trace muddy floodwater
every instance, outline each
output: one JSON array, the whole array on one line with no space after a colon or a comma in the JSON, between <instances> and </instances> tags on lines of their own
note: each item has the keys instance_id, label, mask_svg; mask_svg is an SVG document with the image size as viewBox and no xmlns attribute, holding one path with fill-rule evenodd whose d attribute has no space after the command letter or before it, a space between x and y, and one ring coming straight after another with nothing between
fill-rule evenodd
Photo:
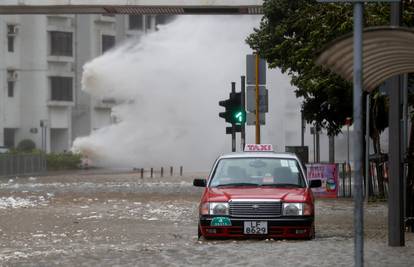
<instances>
[{"instance_id":1,"label":"muddy floodwater","mask_svg":"<svg viewBox=\"0 0 414 267\"><path fill-rule=\"evenodd\" d=\"M197 239L197 207L202 189L192 187L192 179L204 174L187 174L183 177L141 178L139 173L99 172L90 171L39 177L9 178L0 178L0 266L349 266L353 265L353 203L350 199L327 200L316 200L316 239L310 241L288 240L220 240L206 241ZM365 266L414 266L414 235L406 232L406 247L388 247L387 242L387 203L370 203L365 209Z\"/></svg>"}]
</instances>

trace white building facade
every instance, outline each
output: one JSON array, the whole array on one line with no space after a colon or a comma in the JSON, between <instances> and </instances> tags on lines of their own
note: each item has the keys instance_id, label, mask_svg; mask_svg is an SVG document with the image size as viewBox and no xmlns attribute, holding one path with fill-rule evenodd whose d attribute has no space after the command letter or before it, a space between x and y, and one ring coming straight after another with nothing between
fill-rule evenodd
<instances>
[{"instance_id":1,"label":"white building facade","mask_svg":"<svg viewBox=\"0 0 414 267\"><path fill-rule=\"evenodd\" d=\"M117 101L113 99L98 99L92 97L81 90L82 67L85 63L102 54L120 41L132 35L138 35L155 30L157 24L167 23L172 17L167 15L150 16L142 15L116 16L94 15L1 15L0 20L0 81L1 86L0 107L0 146L11 148L17 146L19 142L25 139L29 139L35 142L37 148L50 152L62 152L70 149L73 141L76 137L89 135L92 131L111 124L111 109Z\"/></svg>"}]
</instances>

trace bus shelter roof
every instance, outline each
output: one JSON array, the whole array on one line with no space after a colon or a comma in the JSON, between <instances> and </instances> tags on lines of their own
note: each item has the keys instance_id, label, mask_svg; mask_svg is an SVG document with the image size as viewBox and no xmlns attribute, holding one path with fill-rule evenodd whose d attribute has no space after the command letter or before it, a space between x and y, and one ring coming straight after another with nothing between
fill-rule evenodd
<instances>
[{"instance_id":1,"label":"bus shelter roof","mask_svg":"<svg viewBox=\"0 0 414 267\"><path fill-rule=\"evenodd\" d=\"M367 91L372 91L380 85L387 79L395 75L414 72L414 29L403 27L386 26L388 27L373 27L365 28L363 34L363 88ZM320 53L316 61L317 64L329 69L349 81L353 81L353 34L349 33L335 40L326 46L324 50Z\"/></svg>"}]
</instances>

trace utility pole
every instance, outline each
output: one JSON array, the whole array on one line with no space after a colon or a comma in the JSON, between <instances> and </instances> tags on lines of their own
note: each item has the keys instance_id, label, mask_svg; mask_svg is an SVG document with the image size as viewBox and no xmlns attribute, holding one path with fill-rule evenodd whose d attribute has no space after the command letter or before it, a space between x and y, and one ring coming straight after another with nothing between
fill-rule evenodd
<instances>
[{"instance_id":1,"label":"utility pole","mask_svg":"<svg viewBox=\"0 0 414 267\"><path fill-rule=\"evenodd\" d=\"M256 96L255 100L256 104L256 109L255 113L256 117L256 125L255 123L256 129L256 144L260 144L260 119L259 121L260 116L260 112L259 108L260 104L259 103L259 59L260 61L258 53L256 53L255 63L256 69L255 67L256 73L256 83L255 81Z\"/></svg>"},{"instance_id":2,"label":"utility pole","mask_svg":"<svg viewBox=\"0 0 414 267\"><path fill-rule=\"evenodd\" d=\"M389 184L389 194L388 223L389 227L388 236L389 246L404 246L405 241L404 230L404 202L403 198L404 194L404 181L401 160L401 105L401 76L395 76L390 78L389 103L390 101L389 116L389 132L392 137L389 141L389 171L390 175ZM391 4L391 26L400 26L401 22L401 5L399 1Z\"/></svg>"},{"instance_id":3,"label":"utility pole","mask_svg":"<svg viewBox=\"0 0 414 267\"><path fill-rule=\"evenodd\" d=\"M329 135L329 162L331 163L335 163L335 136L333 135Z\"/></svg>"},{"instance_id":4,"label":"utility pole","mask_svg":"<svg viewBox=\"0 0 414 267\"><path fill-rule=\"evenodd\" d=\"M364 3L362 2L355 2L353 11L354 19L354 43L353 78L353 102L354 106L353 111L353 118L354 128L353 132L354 144L354 206L354 218L355 244L354 248L355 258L355 266L362 267L364 264L363 258L364 252L363 224L363 198L362 181L363 177L362 170L362 166L363 160L361 148L362 142L362 125L361 121L362 117L362 97L363 75L363 64L362 60L363 56L363 7Z\"/></svg>"},{"instance_id":5,"label":"utility pole","mask_svg":"<svg viewBox=\"0 0 414 267\"><path fill-rule=\"evenodd\" d=\"M304 117L304 112L302 108L301 113L301 145L303 148L304 144L304 135L306 127L306 123Z\"/></svg>"},{"instance_id":6,"label":"utility pole","mask_svg":"<svg viewBox=\"0 0 414 267\"><path fill-rule=\"evenodd\" d=\"M316 129L315 132L316 149L316 157L318 164L320 161L320 130L319 126L316 126L315 129Z\"/></svg>"},{"instance_id":7,"label":"utility pole","mask_svg":"<svg viewBox=\"0 0 414 267\"><path fill-rule=\"evenodd\" d=\"M366 143L365 152L365 199L366 203L368 203L369 197L369 192L370 178L369 173L370 167L369 162L370 136L370 95L368 92L366 95L366 117L365 115L366 121L366 130L365 139Z\"/></svg>"}]
</instances>

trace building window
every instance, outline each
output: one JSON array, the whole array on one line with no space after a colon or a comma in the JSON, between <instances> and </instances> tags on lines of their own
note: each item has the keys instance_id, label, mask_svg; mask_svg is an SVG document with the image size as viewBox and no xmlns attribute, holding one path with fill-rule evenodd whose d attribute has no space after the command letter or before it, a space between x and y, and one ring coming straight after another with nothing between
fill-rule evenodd
<instances>
[{"instance_id":1,"label":"building window","mask_svg":"<svg viewBox=\"0 0 414 267\"><path fill-rule=\"evenodd\" d=\"M60 77L56 76L54 77L50 77L51 91L51 100L54 101L73 101L73 81L72 77Z\"/></svg>"},{"instance_id":2,"label":"building window","mask_svg":"<svg viewBox=\"0 0 414 267\"><path fill-rule=\"evenodd\" d=\"M152 16L148 15L146 15L145 18L145 26L146 30L150 30L151 28L151 24Z\"/></svg>"},{"instance_id":3,"label":"building window","mask_svg":"<svg viewBox=\"0 0 414 267\"><path fill-rule=\"evenodd\" d=\"M51 55L60 56L72 56L73 46L72 36L72 32L50 31L51 49Z\"/></svg>"},{"instance_id":4,"label":"building window","mask_svg":"<svg viewBox=\"0 0 414 267\"><path fill-rule=\"evenodd\" d=\"M14 148L15 146L15 129L9 128L4 128L4 146L8 148Z\"/></svg>"},{"instance_id":5,"label":"building window","mask_svg":"<svg viewBox=\"0 0 414 267\"><path fill-rule=\"evenodd\" d=\"M175 18L175 16L173 15L169 15L164 14L160 15L156 15L156 25L162 25L167 24L174 20Z\"/></svg>"},{"instance_id":6,"label":"building window","mask_svg":"<svg viewBox=\"0 0 414 267\"><path fill-rule=\"evenodd\" d=\"M14 44L15 36L10 36L9 34L8 39L8 52L14 52Z\"/></svg>"},{"instance_id":7,"label":"building window","mask_svg":"<svg viewBox=\"0 0 414 267\"><path fill-rule=\"evenodd\" d=\"M15 84L17 77L17 72L14 70L8 70L7 73L7 83L8 93L8 97L14 97L14 92Z\"/></svg>"},{"instance_id":8,"label":"building window","mask_svg":"<svg viewBox=\"0 0 414 267\"><path fill-rule=\"evenodd\" d=\"M129 29L134 30L142 30L143 28L143 15L129 15Z\"/></svg>"},{"instance_id":9,"label":"building window","mask_svg":"<svg viewBox=\"0 0 414 267\"><path fill-rule=\"evenodd\" d=\"M8 97L14 97L14 86L15 82L13 81L9 81L7 82L8 84Z\"/></svg>"},{"instance_id":10,"label":"building window","mask_svg":"<svg viewBox=\"0 0 414 267\"><path fill-rule=\"evenodd\" d=\"M7 25L7 34L8 48L8 52L14 52L15 48L14 50L15 37L17 33L18 29L16 25Z\"/></svg>"},{"instance_id":11,"label":"building window","mask_svg":"<svg viewBox=\"0 0 414 267\"><path fill-rule=\"evenodd\" d=\"M104 53L108 50L109 50L115 46L115 36L109 35L102 35L102 53Z\"/></svg>"}]
</instances>

